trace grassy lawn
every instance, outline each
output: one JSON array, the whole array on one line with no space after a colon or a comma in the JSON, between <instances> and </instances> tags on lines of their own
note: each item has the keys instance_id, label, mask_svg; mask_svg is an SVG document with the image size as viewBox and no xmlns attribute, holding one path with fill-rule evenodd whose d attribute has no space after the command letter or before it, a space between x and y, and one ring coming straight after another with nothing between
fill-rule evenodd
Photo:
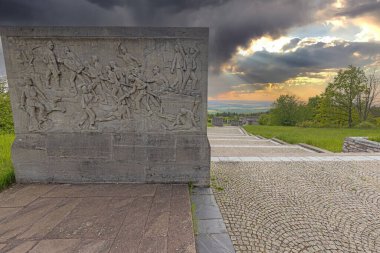
<instances>
[{"instance_id":1,"label":"grassy lawn","mask_svg":"<svg viewBox=\"0 0 380 253\"><path fill-rule=\"evenodd\" d=\"M376 129L359 129L337 128L304 128L296 127L274 126L249 125L243 127L250 133L260 135L267 138L271 138L275 137L291 144L304 143L315 146L334 152L341 152L343 143L345 137L354 136L361 136L370 137L371 139L375 139L380 140L380 128Z\"/></svg>"},{"instance_id":2,"label":"grassy lawn","mask_svg":"<svg viewBox=\"0 0 380 253\"><path fill-rule=\"evenodd\" d=\"M12 164L11 159L11 145L14 139L14 135L12 134L0 134L0 190L4 189L6 187L11 183L14 181L14 173Z\"/></svg>"},{"instance_id":3,"label":"grassy lawn","mask_svg":"<svg viewBox=\"0 0 380 253\"><path fill-rule=\"evenodd\" d=\"M376 136L378 137L370 137L369 140L373 141L380 142L380 136Z\"/></svg>"}]
</instances>

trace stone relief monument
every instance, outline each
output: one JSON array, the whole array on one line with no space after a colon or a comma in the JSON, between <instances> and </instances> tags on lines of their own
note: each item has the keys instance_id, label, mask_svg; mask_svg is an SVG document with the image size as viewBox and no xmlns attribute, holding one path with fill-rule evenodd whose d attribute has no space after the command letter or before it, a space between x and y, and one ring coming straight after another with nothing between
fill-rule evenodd
<instances>
[{"instance_id":1,"label":"stone relief monument","mask_svg":"<svg viewBox=\"0 0 380 253\"><path fill-rule=\"evenodd\" d=\"M16 136L12 151L17 182L191 182L200 185L209 185L210 149L206 133L207 109L208 37L207 28L67 27L5 27L0 29L13 110Z\"/></svg>"}]
</instances>

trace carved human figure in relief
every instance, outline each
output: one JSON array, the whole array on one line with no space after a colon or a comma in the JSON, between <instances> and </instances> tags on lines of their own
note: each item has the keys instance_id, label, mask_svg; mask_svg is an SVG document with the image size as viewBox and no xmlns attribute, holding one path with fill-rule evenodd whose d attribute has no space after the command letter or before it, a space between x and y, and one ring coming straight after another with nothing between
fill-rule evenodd
<instances>
[{"instance_id":1,"label":"carved human figure in relief","mask_svg":"<svg viewBox=\"0 0 380 253\"><path fill-rule=\"evenodd\" d=\"M133 87L131 92L129 93L131 94L135 94L134 101L135 99L135 106L137 111L141 111L143 105L150 115L151 114L153 113L149 104L148 93L148 88L147 83L144 82L134 75L130 74L128 77L129 84Z\"/></svg>"},{"instance_id":2,"label":"carved human figure in relief","mask_svg":"<svg viewBox=\"0 0 380 253\"><path fill-rule=\"evenodd\" d=\"M29 52L29 50L26 50L27 46L25 42L26 41L21 40L18 44L18 48L16 52L16 59L19 64L22 65L23 72L24 72L27 74L31 74L35 72L34 67L34 62L35 58L33 52L34 48L35 49L39 47L32 48Z\"/></svg>"},{"instance_id":3,"label":"carved human figure in relief","mask_svg":"<svg viewBox=\"0 0 380 253\"><path fill-rule=\"evenodd\" d=\"M95 125L96 115L92 108L93 107L93 103L97 102L97 97L94 91L94 86L91 84L85 84L81 86L80 85L81 99L81 108L83 109L83 113L78 124L80 126L79 127L88 129L92 130L96 130L97 129Z\"/></svg>"},{"instance_id":4,"label":"carved human figure in relief","mask_svg":"<svg viewBox=\"0 0 380 253\"><path fill-rule=\"evenodd\" d=\"M24 87L22 91L20 103L20 108L25 111L26 111L29 117L29 131L35 131L41 129L43 124L48 120L47 116L50 112L54 110L58 110L64 112L64 110L60 108L49 108L49 102L47 98L41 90L36 86L31 78L25 78L24 83Z\"/></svg>"},{"instance_id":5,"label":"carved human figure in relief","mask_svg":"<svg viewBox=\"0 0 380 253\"><path fill-rule=\"evenodd\" d=\"M201 102L201 97L200 95L196 95L194 99L192 111L194 115L196 115L199 108L199 106Z\"/></svg>"},{"instance_id":6,"label":"carved human figure in relief","mask_svg":"<svg viewBox=\"0 0 380 253\"><path fill-rule=\"evenodd\" d=\"M121 92L121 87L119 79L117 78L117 74L112 70L111 66L106 66L105 68L107 72L107 76L108 78L107 80L110 85L111 94L115 101L117 101L118 97L117 99L118 94Z\"/></svg>"},{"instance_id":7,"label":"carved human figure in relief","mask_svg":"<svg viewBox=\"0 0 380 253\"><path fill-rule=\"evenodd\" d=\"M75 82L79 74L81 74L84 68L84 67L80 60L68 47L64 47L63 51L64 55L62 59L58 59L58 62L63 63L64 66L69 70L70 74L69 80L70 86L70 91L76 94L77 94L77 89L76 84Z\"/></svg>"},{"instance_id":8,"label":"carved human figure in relief","mask_svg":"<svg viewBox=\"0 0 380 253\"><path fill-rule=\"evenodd\" d=\"M152 70L153 74L153 76L147 80L147 83L152 83L158 86L154 91L160 93L164 91L171 90L171 88L169 85L168 79L161 73L160 68L158 65L154 66Z\"/></svg>"},{"instance_id":9,"label":"carved human figure in relief","mask_svg":"<svg viewBox=\"0 0 380 253\"><path fill-rule=\"evenodd\" d=\"M140 67L143 65L137 60L138 59L128 52L127 48L119 44L118 47L119 55L118 53L117 57L122 59L125 62L127 73L130 69Z\"/></svg>"},{"instance_id":10,"label":"carved human figure in relief","mask_svg":"<svg viewBox=\"0 0 380 253\"><path fill-rule=\"evenodd\" d=\"M197 126L194 116L193 112L190 110L183 108L182 107L176 117L175 121L172 125L168 127L168 130L191 130L196 128Z\"/></svg>"},{"instance_id":11,"label":"carved human figure in relief","mask_svg":"<svg viewBox=\"0 0 380 253\"><path fill-rule=\"evenodd\" d=\"M132 105L131 98L131 93L128 92L126 93L118 99L117 103L114 106L112 112L108 115L106 116L106 120L112 120L116 119L120 120L129 118L131 117L131 113L130 109Z\"/></svg>"},{"instance_id":12,"label":"carved human figure in relief","mask_svg":"<svg viewBox=\"0 0 380 253\"><path fill-rule=\"evenodd\" d=\"M175 50L175 54L173 59L172 62L171 69L171 73L174 74L175 73L176 75L172 88L178 92L179 92L183 81L183 72L185 69L184 55L185 55L182 45L178 44L176 44L174 50Z\"/></svg>"},{"instance_id":13,"label":"carved human figure in relief","mask_svg":"<svg viewBox=\"0 0 380 253\"><path fill-rule=\"evenodd\" d=\"M101 103L107 103L107 100L105 91L109 90L105 86L104 81L108 79L104 78L101 70L102 68L100 64L97 56L92 56L92 65L87 61L84 62L85 70L82 72L89 77L91 81L94 86L94 90L96 94L100 97L101 101Z\"/></svg>"},{"instance_id":14,"label":"carved human figure in relief","mask_svg":"<svg viewBox=\"0 0 380 253\"><path fill-rule=\"evenodd\" d=\"M45 81L45 85L47 89L52 87L52 82L58 88L60 88L60 77L61 73L58 67L57 60L56 56L54 52L55 45L52 41L48 41L45 50L44 49L43 61L46 65Z\"/></svg>"},{"instance_id":15,"label":"carved human figure in relief","mask_svg":"<svg viewBox=\"0 0 380 253\"><path fill-rule=\"evenodd\" d=\"M125 84L125 74L122 69L118 66L117 65L115 61L110 61L110 66L112 71L115 73L118 80L121 85L124 84Z\"/></svg>"},{"instance_id":16,"label":"carved human figure in relief","mask_svg":"<svg viewBox=\"0 0 380 253\"><path fill-rule=\"evenodd\" d=\"M184 68L185 70L183 78L183 81L181 85L180 92L183 93L183 92L186 88L186 86L191 79L192 88L190 89L195 90L197 87L198 79L195 73L195 72L197 68L196 58L199 52L199 50L195 48L191 47L189 47L187 52L185 53L184 62L185 66Z\"/></svg>"}]
</instances>

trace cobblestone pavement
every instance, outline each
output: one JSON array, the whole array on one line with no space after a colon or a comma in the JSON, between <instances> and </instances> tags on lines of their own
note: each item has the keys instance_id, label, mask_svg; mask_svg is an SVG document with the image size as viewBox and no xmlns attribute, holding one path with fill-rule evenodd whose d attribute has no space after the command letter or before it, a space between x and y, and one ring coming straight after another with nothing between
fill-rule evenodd
<instances>
[{"instance_id":1,"label":"cobblestone pavement","mask_svg":"<svg viewBox=\"0 0 380 253\"><path fill-rule=\"evenodd\" d=\"M240 162L230 161L212 162L212 183L216 200L219 206L235 248L236 252L380 252L380 161L285 161L253 161ZM314 155L310 152L308 156Z\"/></svg>"},{"instance_id":2,"label":"cobblestone pavement","mask_svg":"<svg viewBox=\"0 0 380 253\"><path fill-rule=\"evenodd\" d=\"M220 190L214 190L215 196L224 218L233 243L237 252L380 252L380 162L290 162L276 163L272 162L220 163L213 163L212 168L214 183Z\"/></svg>"}]
</instances>

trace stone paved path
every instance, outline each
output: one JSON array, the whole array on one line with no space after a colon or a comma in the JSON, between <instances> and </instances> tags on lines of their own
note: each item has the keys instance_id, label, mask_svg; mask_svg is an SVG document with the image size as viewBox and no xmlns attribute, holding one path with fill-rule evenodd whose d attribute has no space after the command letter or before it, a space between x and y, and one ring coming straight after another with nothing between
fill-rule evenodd
<instances>
[{"instance_id":1,"label":"stone paved path","mask_svg":"<svg viewBox=\"0 0 380 253\"><path fill-rule=\"evenodd\" d=\"M308 153L306 157L302 152L298 153L292 148L294 154L286 155L273 148L275 155L255 152L254 147L250 147L246 157L242 156L229 157L225 156L213 157L212 170L215 197L220 208L228 230L234 245L236 252L380 252L380 156L363 154L357 155L343 155ZM215 131L211 128L212 137L222 139L224 134L228 135L239 133L236 129L220 128ZM240 149L226 147L223 149ZM226 145L230 145L230 141L226 141Z\"/></svg>"},{"instance_id":2,"label":"stone paved path","mask_svg":"<svg viewBox=\"0 0 380 253\"><path fill-rule=\"evenodd\" d=\"M187 185L124 184L88 184L86 185L15 185L0 194L0 252L35 253L59 253L73 252L104 253L116 252L129 253L154 253L178 252L195 253L195 244L191 219L189 194Z\"/></svg>"}]
</instances>

